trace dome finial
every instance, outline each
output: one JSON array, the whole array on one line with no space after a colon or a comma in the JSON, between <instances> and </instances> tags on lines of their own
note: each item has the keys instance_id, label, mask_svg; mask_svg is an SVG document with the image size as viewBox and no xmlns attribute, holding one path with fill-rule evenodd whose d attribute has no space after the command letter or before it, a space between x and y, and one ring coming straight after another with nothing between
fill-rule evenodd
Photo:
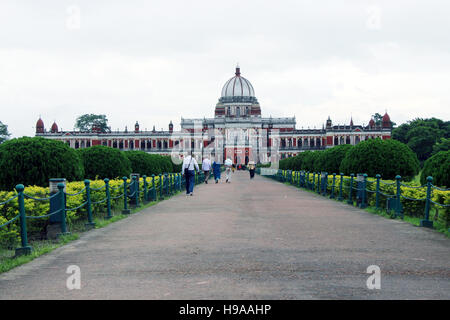
<instances>
[{"instance_id":1,"label":"dome finial","mask_svg":"<svg viewBox=\"0 0 450 320\"><path fill-rule=\"evenodd\" d=\"M240 76L240 68L239 63L237 63L236 68L236 73L235 74L236 76Z\"/></svg>"}]
</instances>

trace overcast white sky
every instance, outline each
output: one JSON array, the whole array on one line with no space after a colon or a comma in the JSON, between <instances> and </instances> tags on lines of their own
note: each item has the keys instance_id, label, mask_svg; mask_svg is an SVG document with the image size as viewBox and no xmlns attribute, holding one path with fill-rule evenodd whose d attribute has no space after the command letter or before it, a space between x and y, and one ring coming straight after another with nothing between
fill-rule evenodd
<instances>
[{"instance_id":1,"label":"overcast white sky","mask_svg":"<svg viewBox=\"0 0 450 320\"><path fill-rule=\"evenodd\" d=\"M223 85L233 75L236 62L240 63L242 75L252 82L264 116L296 116L298 127L321 127L329 115L335 124L349 123L352 114L355 123L367 124L372 114L387 110L393 121L399 124L417 117L437 117L449 121L450 107L450 2L433 0L343 1L334 0L222 1L209 0L143 1L82 0L76 1L39 1L1 0L0 5L0 121L7 124L13 136L34 135L36 121L41 115L47 129L55 120L62 130L72 130L77 116L87 113L106 114L112 130L131 128L138 119L142 129L165 128L171 119L178 130L181 117L194 118L212 117Z\"/></svg>"}]
</instances>

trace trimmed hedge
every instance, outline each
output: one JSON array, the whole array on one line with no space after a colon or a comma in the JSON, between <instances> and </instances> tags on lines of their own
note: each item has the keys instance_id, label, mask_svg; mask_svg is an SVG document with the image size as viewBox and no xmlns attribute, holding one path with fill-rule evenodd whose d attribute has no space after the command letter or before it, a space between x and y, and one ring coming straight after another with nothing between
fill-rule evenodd
<instances>
[{"instance_id":1,"label":"trimmed hedge","mask_svg":"<svg viewBox=\"0 0 450 320\"><path fill-rule=\"evenodd\" d=\"M99 146L93 146L88 148L78 149L77 150L81 157L85 171L85 178L90 179L119 178L130 175L131 171L131 164L129 160L122 151L110 147L97 145Z\"/></svg>"},{"instance_id":2,"label":"trimmed hedge","mask_svg":"<svg viewBox=\"0 0 450 320\"><path fill-rule=\"evenodd\" d=\"M181 172L181 165L174 165L170 156L165 156L154 154L149 154L145 152L141 151L125 151L124 153L130 162L132 171L134 173L139 173L140 175L144 175L151 176L152 174L157 175L161 173L177 172Z\"/></svg>"},{"instance_id":3,"label":"trimmed hedge","mask_svg":"<svg viewBox=\"0 0 450 320\"><path fill-rule=\"evenodd\" d=\"M395 140L370 139L359 143L355 146L349 145L340 145L321 151L305 151L294 157L287 158L280 161L279 168L283 170L301 170L313 172L327 172L330 174L343 172L347 175L351 173L367 173L370 177L380 173L385 179L394 179L397 174L401 175L405 181L412 178L419 172L419 163L417 157L411 149L406 145Z\"/></svg>"},{"instance_id":4,"label":"trimmed hedge","mask_svg":"<svg viewBox=\"0 0 450 320\"><path fill-rule=\"evenodd\" d=\"M352 147L351 145L341 145L322 151L306 151L301 153L294 157L287 158L280 161L279 168L285 170L294 170L317 171L325 171L330 173L334 172L339 173L339 167L342 160L346 154Z\"/></svg>"},{"instance_id":5,"label":"trimmed hedge","mask_svg":"<svg viewBox=\"0 0 450 320\"><path fill-rule=\"evenodd\" d=\"M429 175L433 177L433 184L437 186L441 186L450 187L450 151L442 151L437 153L425 161L423 170L421 174L421 183L424 184L426 183L426 179Z\"/></svg>"},{"instance_id":6,"label":"trimmed hedge","mask_svg":"<svg viewBox=\"0 0 450 320\"><path fill-rule=\"evenodd\" d=\"M378 138L364 141L361 142L348 151L340 166L340 171L347 175L351 173L366 173L370 176L374 176L380 173L384 179L395 179L395 175L401 175L404 180L408 180L414 177L419 171L420 166L416 155L407 145L393 139L383 140Z\"/></svg>"},{"instance_id":7,"label":"trimmed hedge","mask_svg":"<svg viewBox=\"0 0 450 320\"><path fill-rule=\"evenodd\" d=\"M48 186L50 178L65 178L68 180L81 180L84 176L83 165L78 153L63 142L39 137L23 137L9 140L0 145L0 188L6 190L10 190L20 183L27 185Z\"/></svg>"},{"instance_id":8,"label":"trimmed hedge","mask_svg":"<svg viewBox=\"0 0 450 320\"><path fill-rule=\"evenodd\" d=\"M327 172L331 174L333 173L340 174L340 165L342 161L345 157L349 150L350 150L354 147L348 143L343 145L339 145L325 150L324 155L322 159L321 166L322 170Z\"/></svg>"}]
</instances>

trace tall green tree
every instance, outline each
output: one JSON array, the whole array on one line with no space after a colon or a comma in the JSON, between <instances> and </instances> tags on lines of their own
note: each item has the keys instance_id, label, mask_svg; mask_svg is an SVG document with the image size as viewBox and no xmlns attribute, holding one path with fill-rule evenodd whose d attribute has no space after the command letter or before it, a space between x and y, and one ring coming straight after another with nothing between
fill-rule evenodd
<instances>
[{"instance_id":1,"label":"tall green tree","mask_svg":"<svg viewBox=\"0 0 450 320\"><path fill-rule=\"evenodd\" d=\"M108 122L106 115L86 114L85 114L80 116L76 119L75 128L80 130L81 131L87 131L89 132L96 128L102 132L111 132L110 127L108 127Z\"/></svg>"},{"instance_id":2,"label":"tall green tree","mask_svg":"<svg viewBox=\"0 0 450 320\"><path fill-rule=\"evenodd\" d=\"M4 124L0 121L0 144L7 140L10 135L10 133L8 131L8 126Z\"/></svg>"},{"instance_id":3,"label":"tall green tree","mask_svg":"<svg viewBox=\"0 0 450 320\"><path fill-rule=\"evenodd\" d=\"M384 116L380 115L382 114L376 113L373 115L372 116L374 120L376 125L378 126L382 124L382 117Z\"/></svg>"},{"instance_id":4,"label":"tall green tree","mask_svg":"<svg viewBox=\"0 0 450 320\"><path fill-rule=\"evenodd\" d=\"M422 163L432 155L433 147L441 138L450 138L450 122L435 118L423 119L421 118L417 118L413 120L401 125L393 130L392 134L392 138L406 144L417 154L418 158Z\"/></svg>"}]
</instances>

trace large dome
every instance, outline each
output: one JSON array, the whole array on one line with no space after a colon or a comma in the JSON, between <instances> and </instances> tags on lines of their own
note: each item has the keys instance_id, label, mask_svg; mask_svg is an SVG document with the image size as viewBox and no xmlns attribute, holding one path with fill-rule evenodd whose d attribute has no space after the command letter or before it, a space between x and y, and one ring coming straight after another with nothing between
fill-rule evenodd
<instances>
[{"instance_id":1,"label":"large dome","mask_svg":"<svg viewBox=\"0 0 450 320\"><path fill-rule=\"evenodd\" d=\"M236 69L235 76L227 81L223 87L221 96L222 98L235 97L255 97L255 93L253 87L249 81L240 75L240 70L239 65Z\"/></svg>"}]
</instances>

